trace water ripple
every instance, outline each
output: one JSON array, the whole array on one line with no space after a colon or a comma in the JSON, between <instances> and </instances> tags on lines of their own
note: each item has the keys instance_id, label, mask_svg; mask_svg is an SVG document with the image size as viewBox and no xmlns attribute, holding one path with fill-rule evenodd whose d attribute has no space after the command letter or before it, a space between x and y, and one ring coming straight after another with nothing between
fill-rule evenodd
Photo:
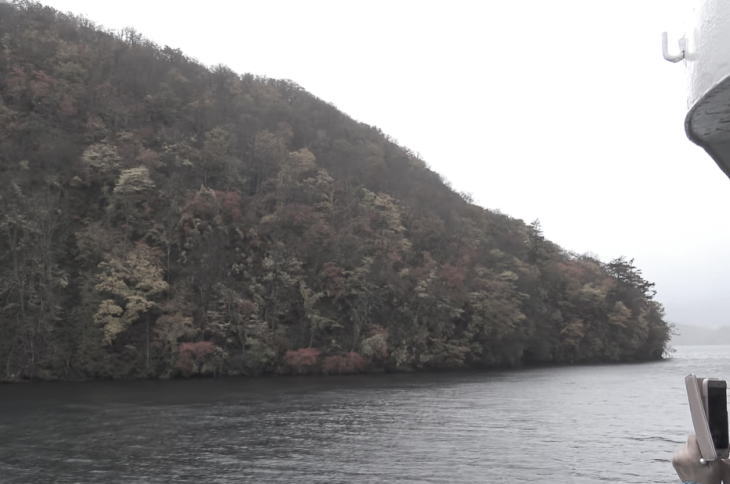
<instances>
[{"instance_id":1,"label":"water ripple","mask_svg":"<svg viewBox=\"0 0 730 484\"><path fill-rule=\"evenodd\" d=\"M218 482L425 482L430 483L481 482L664 483L676 480L670 464L673 449L682 444L691 426L682 379L688 372L730 377L730 347L681 349L671 361L650 364L536 369L511 372L312 378L241 379L153 382L0 386L0 473L4 482Z\"/></svg>"}]
</instances>

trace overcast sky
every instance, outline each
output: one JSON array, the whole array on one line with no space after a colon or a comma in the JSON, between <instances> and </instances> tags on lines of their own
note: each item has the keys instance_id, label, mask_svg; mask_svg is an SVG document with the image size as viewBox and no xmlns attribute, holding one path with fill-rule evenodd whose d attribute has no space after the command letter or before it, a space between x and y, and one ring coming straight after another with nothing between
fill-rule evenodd
<instances>
[{"instance_id":1,"label":"overcast sky","mask_svg":"<svg viewBox=\"0 0 730 484\"><path fill-rule=\"evenodd\" d=\"M688 140L683 130L687 92L684 66L662 60L660 35L663 30L679 33L690 23L689 0L590 0L478 1L370 0L152 1L44 0L46 4L84 16L112 30L131 26L156 43L178 48L207 65L227 64L232 70L292 80L358 120L376 126L418 154L458 190L471 193L478 204L529 221L540 219L546 236L571 251L591 253L606 261L621 255L635 258L647 278L655 282L670 321L682 324L730 324L730 182L703 151Z\"/></svg>"}]
</instances>

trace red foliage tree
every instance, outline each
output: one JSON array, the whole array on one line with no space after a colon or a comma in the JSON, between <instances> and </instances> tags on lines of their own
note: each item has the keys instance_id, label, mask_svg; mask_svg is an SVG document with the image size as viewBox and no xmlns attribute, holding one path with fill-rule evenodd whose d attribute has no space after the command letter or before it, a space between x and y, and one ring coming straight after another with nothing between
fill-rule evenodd
<instances>
[{"instance_id":1,"label":"red foliage tree","mask_svg":"<svg viewBox=\"0 0 730 484\"><path fill-rule=\"evenodd\" d=\"M226 216L228 220L236 223L241 221L241 196L239 192L233 191L215 191L216 198L219 202L224 215Z\"/></svg>"},{"instance_id":2,"label":"red foliage tree","mask_svg":"<svg viewBox=\"0 0 730 484\"><path fill-rule=\"evenodd\" d=\"M202 188L197 192L188 201L188 202L183 209L183 214L187 216L192 216L206 220L211 219L218 214L219 210L216 201L215 192Z\"/></svg>"},{"instance_id":3,"label":"red foliage tree","mask_svg":"<svg viewBox=\"0 0 730 484\"><path fill-rule=\"evenodd\" d=\"M366 366L366 360L361 355L356 352L350 352L344 355L336 355L325 358L323 365L323 371L328 374L348 374L362 372Z\"/></svg>"},{"instance_id":4,"label":"red foliage tree","mask_svg":"<svg viewBox=\"0 0 730 484\"><path fill-rule=\"evenodd\" d=\"M300 232L304 230L315 223L317 217L314 211L310 206L298 203L291 203L286 205L281 209L280 218L283 226L288 229Z\"/></svg>"},{"instance_id":5,"label":"red foliage tree","mask_svg":"<svg viewBox=\"0 0 730 484\"><path fill-rule=\"evenodd\" d=\"M346 279L343 269L333 262L325 262L320 273L322 277L326 289L329 294L337 297L338 296L342 295L345 289Z\"/></svg>"},{"instance_id":6,"label":"red foliage tree","mask_svg":"<svg viewBox=\"0 0 730 484\"><path fill-rule=\"evenodd\" d=\"M439 276L447 286L455 289L459 289L463 288L466 275L466 266L458 267L447 263L442 266Z\"/></svg>"},{"instance_id":7,"label":"red foliage tree","mask_svg":"<svg viewBox=\"0 0 730 484\"><path fill-rule=\"evenodd\" d=\"M188 342L180 344L178 350L178 358L176 366L185 375L190 375L199 372L207 356L211 354L215 351L215 345L209 341L202 341L198 342Z\"/></svg>"},{"instance_id":8,"label":"red foliage tree","mask_svg":"<svg viewBox=\"0 0 730 484\"><path fill-rule=\"evenodd\" d=\"M301 374L311 372L317 364L321 353L319 349L310 347L308 348L303 348L296 350L291 350L287 351L284 357L285 362L293 372Z\"/></svg>"}]
</instances>

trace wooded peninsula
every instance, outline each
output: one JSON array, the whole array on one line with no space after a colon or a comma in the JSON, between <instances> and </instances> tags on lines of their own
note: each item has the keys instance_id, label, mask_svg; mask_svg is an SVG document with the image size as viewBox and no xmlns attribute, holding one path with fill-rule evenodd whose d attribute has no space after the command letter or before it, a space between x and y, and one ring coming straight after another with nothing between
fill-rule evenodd
<instances>
[{"instance_id":1,"label":"wooded peninsula","mask_svg":"<svg viewBox=\"0 0 730 484\"><path fill-rule=\"evenodd\" d=\"M357 122L292 82L238 74L223 66L207 68L176 49L155 45L131 29L110 33L90 22L32 2L0 3L0 380L114 378L168 378L177 376L342 373L652 360L662 358L670 331L651 285L626 257L604 263L592 257L569 253L543 237L539 223L527 223L474 205L468 195L457 193L418 157L376 128Z\"/></svg>"}]
</instances>

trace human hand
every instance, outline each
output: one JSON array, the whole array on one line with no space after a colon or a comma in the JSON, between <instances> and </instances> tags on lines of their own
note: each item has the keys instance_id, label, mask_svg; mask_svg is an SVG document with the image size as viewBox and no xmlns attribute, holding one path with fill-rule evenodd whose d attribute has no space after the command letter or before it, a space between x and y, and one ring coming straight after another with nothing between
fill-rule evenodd
<instances>
[{"instance_id":1,"label":"human hand","mask_svg":"<svg viewBox=\"0 0 730 484\"><path fill-rule=\"evenodd\" d=\"M722 483L726 484L730 484L730 460L726 459L723 459L718 462L720 464L722 477Z\"/></svg>"},{"instance_id":2,"label":"human hand","mask_svg":"<svg viewBox=\"0 0 730 484\"><path fill-rule=\"evenodd\" d=\"M704 464L700 462L701 456L700 450L695 435L689 435L687 443L675 452L672 461L674 468L682 482L690 482L698 484L720 484L728 467L723 462L717 461L708 462Z\"/></svg>"}]
</instances>

